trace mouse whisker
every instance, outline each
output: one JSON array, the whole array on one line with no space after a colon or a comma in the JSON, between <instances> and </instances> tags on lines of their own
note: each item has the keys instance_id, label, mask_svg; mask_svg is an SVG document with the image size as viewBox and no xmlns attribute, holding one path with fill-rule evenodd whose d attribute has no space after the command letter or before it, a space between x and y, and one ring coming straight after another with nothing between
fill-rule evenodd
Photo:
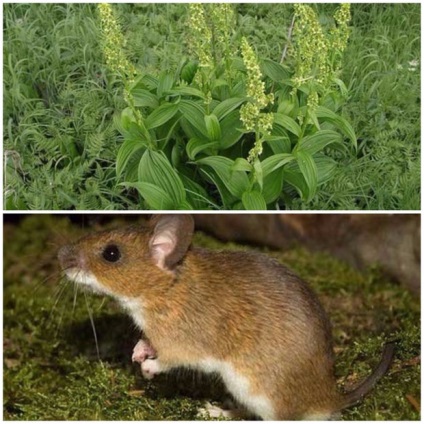
<instances>
[{"instance_id":1,"label":"mouse whisker","mask_svg":"<svg viewBox=\"0 0 424 424\"><path fill-rule=\"evenodd\" d=\"M86 293L84 291L84 296L88 314L89 314L89 317L91 324L95 341L97 356L100 362L100 359L101 361L99 348L97 334L95 327L94 321L91 309L89 305Z\"/></svg>"},{"instance_id":2,"label":"mouse whisker","mask_svg":"<svg viewBox=\"0 0 424 424\"><path fill-rule=\"evenodd\" d=\"M73 304L72 311L72 316L74 316L74 314L76 306L78 291L78 286L77 284L73 284L74 288Z\"/></svg>"}]
</instances>

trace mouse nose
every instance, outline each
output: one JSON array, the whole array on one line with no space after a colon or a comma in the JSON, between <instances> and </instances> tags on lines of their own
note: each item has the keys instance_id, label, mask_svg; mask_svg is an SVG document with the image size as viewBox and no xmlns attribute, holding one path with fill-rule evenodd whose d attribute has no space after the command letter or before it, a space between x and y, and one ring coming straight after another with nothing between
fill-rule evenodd
<instances>
[{"instance_id":1,"label":"mouse nose","mask_svg":"<svg viewBox=\"0 0 424 424\"><path fill-rule=\"evenodd\" d=\"M58 258L61 265L62 269L66 269L70 267L73 262L74 264L75 260L75 256L74 249L72 245L66 245L62 247L61 247L58 252Z\"/></svg>"}]
</instances>

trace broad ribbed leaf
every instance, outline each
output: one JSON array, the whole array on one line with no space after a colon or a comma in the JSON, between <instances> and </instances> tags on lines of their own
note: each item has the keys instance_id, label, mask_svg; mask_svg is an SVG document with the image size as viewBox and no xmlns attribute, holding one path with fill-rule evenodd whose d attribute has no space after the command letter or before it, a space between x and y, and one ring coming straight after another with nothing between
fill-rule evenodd
<instances>
[{"instance_id":1,"label":"broad ribbed leaf","mask_svg":"<svg viewBox=\"0 0 424 424\"><path fill-rule=\"evenodd\" d=\"M159 105L159 101L157 96L149 91L144 89L137 89L132 89L131 93L134 99L134 105L137 107L148 107L152 109L156 109Z\"/></svg>"},{"instance_id":2,"label":"broad ribbed leaf","mask_svg":"<svg viewBox=\"0 0 424 424\"><path fill-rule=\"evenodd\" d=\"M263 177L264 179L262 164L260 160L259 159L255 159L253 166L255 174L255 179L258 184L259 184L261 191L263 188Z\"/></svg>"},{"instance_id":3,"label":"broad ribbed leaf","mask_svg":"<svg viewBox=\"0 0 424 424\"><path fill-rule=\"evenodd\" d=\"M299 150L296 154L298 164L301 172L304 178L309 190L309 194L306 200L308 201L312 199L316 193L317 185L317 169L313 157L308 153L304 151Z\"/></svg>"},{"instance_id":4,"label":"broad ribbed leaf","mask_svg":"<svg viewBox=\"0 0 424 424\"><path fill-rule=\"evenodd\" d=\"M356 135L354 130L348 121L342 117L338 115L329 109L322 106L318 106L315 112L316 116L322 121L326 122L330 122L332 124L341 131L344 135L350 139L356 150L357 148L357 140Z\"/></svg>"},{"instance_id":5,"label":"broad ribbed leaf","mask_svg":"<svg viewBox=\"0 0 424 424\"><path fill-rule=\"evenodd\" d=\"M170 91L173 86L174 82L174 78L172 74L168 73L163 73L159 78L158 83L157 94L159 98L163 96L166 93Z\"/></svg>"},{"instance_id":6,"label":"broad ribbed leaf","mask_svg":"<svg viewBox=\"0 0 424 424\"><path fill-rule=\"evenodd\" d=\"M234 162L232 169L234 171L243 171L250 172L253 170L252 166L246 159L242 158L237 158Z\"/></svg>"},{"instance_id":7,"label":"broad ribbed leaf","mask_svg":"<svg viewBox=\"0 0 424 424\"><path fill-rule=\"evenodd\" d=\"M285 165L295 159L296 158L292 154L282 153L280 154L273 155L269 157L262 161L262 166L263 176L264 178L272 172L281 167Z\"/></svg>"},{"instance_id":8,"label":"broad ribbed leaf","mask_svg":"<svg viewBox=\"0 0 424 424\"><path fill-rule=\"evenodd\" d=\"M179 109L183 116L189 124L202 134L202 135L206 137L208 136L204 119L205 113L204 107L198 103L194 101L190 100L181 100L178 105L179 105Z\"/></svg>"},{"instance_id":9,"label":"broad ribbed leaf","mask_svg":"<svg viewBox=\"0 0 424 424\"><path fill-rule=\"evenodd\" d=\"M175 116L179 109L178 104L170 103L163 103L160 107L156 109L146 118L145 122L146 126L149 130L163 125L170 120Z\"/></svg>"},{"instance_id":10,"label":"broad ribbed leaf","mask_svg":"<svg viewBox=\"0 0 424 424\"><path fill-rule=\"evenodd\" d=\"M137 84L137 88L140 84L141 85L148 88L149 90L157 88L158 84L158 79L149 74L145 74L141 79L139 84Z\"/></svg>"},{"instance_id":11,"label":"broad ribbed leaf","mask_svg":"<svg viewBox=\"0 0 424 424\"><path fill-rule=\"evenodd\" d=\"M315 155L314 158L317 170L317 175L318 185L322 184L332 179L337 166L335 160L324 155Z\"/></svg>"},{"instance_id":12,"label":"broad ribbed leaf","mask_svg":"<svg viewBox=\"0 0 424 424\"><path fill-rule=\"evenodd\" d=\"M261 193L257 191L248 191L242 194L242 201L243 205L246 210L265 210L267 209L265 200L264 199Z\"/></svg>"},{"instance_id":13,"label":"broad ribbed leaf","mask_svg":"<svg viewBox=\"0 0 424 424\"><path fill-rule=\"evenodd\" d=\"M184 185L186 192L186 197L195 210L200 210L211 209L211 207L217 208L217 205L214 204L209 197L205 189L197 183L186 176L180 173L180 177Z\"/></svg>"},{"instance_id":14,"label":"broad ribbed leaf","mask_svg":"<svg viewBox=\"0 0 424 424\"><path fill-rule=\"evenodd\" d=\"M204 99L205 99L205 96L203 92L195 88L191 87L177 87L167 92L171 95L182 95L187 96L198 97Z\"/></svg>"},{"instance_id":15,"label":"broad ribbed leaf","mask_svg":"<svg viewBox=\"0 0 424 424\"><path fill-rule=\"evenodd\" d=\"M120 116L120 121L121 125L124 130L124 131L128 131L130 126L130 124L135 123L137 122L133 112L128 106L127 108L123 109Z\"/></svg>"},{"instance_id":16,"label":"broad ribbed leaf","mask_svg":"<svg viewBox=\"0 0 424 424\"><path fill-rule=\"evenodd\" d=\"M196 137L191 139L190 139L186 146L187 155L189 156L190 160L195 160L195 157L201 152L210 148L215 148L215 149L219 147L219 142L215 141L212 142L208 141L210 140L197 138Z\"/></svg>"},{"instance_id":17,"label":"broad ribbed leaf","mask_svg":"<svg viewBox=\"0 0 424 424\"><path fill-rule=\"evenodd\" d=\"M234 110L236 109L243 103L247 100L247 98L243 98L237 97L236 98L232 98L224 100L224 101L219 103L213 110L213 112L217 117L220 121L226 116Z\"/></svg>"},{"instance_id":18,"label":"broad ribbed leaf","mask_svg":"<svg viewBox=\"0 0 424 424\"><path fill-rule=\"evenodd\" d=\"M267 136L264 138L266 143L270 146L274 154L286 153L290 153L291 151L291 142L288 136L276 136L270 135L272 136Z\"/></svg>"},{"instance_id":19,"label":"broad ribbed leaf","mask_svg":"<svg viewBox=\"0 0 424 424\"><path fill-rule=\"evenodd\" d=\"M330 130L321 130L311 135L304 137L300 142L295 148L296 152L302 151L312 155L323 150L327 146L335 143L342 144L343 140L342 136L338 133L334 131Z\"/></svg>"},{"instance_id":20,"label":"broad ribbed leaf","mask_svg":"<svg viewBox=\"0 0 424 424\"><path fill-rule=\"evenodd\" d=\"M280 64L269 59L265 59L262 64L262 70L263 74L267 76L272 80L276 82L280 82L284 80L286 80L291 77L290 76L289 72Z\"/></svg>"},{"instance_id":21,"label":"broad ribbed leaf","mask_svg":"<svg viewBox=\"0 0 424 424\"><path fill-rule=\"evenodd\" d=\"M117 177L119 178L126 167L128 163L133 154L137 152L138 150L146 148L146 145L139 140L135 140L131 139L129 140L125 140L119 149L116 160L116 169Z\"/></svg>"},{"instance_id":22,"label":"broad ribbed leaf","mask_svg":"<svg viewBox=\"0 0 424 424\"><path fill-rule=\"evenodd\" d=\"M214 170L222 182L231 194L237 197L237 198L241 198L242 194L248 189L249 184L249 180L245 172L239 171L232 171L232 168L235 162L228 158L220 156L211 156L198 160L196 163L209 166Z\"/></svg>"},{"instance_id":23,"label":"broad ribbed leaf","mask_svg":"<svg viewBox=\"0 0 424 424\"><path fill-rule=\"evenodd\" d=\"M309 189L304 177L303 176L300 172L296 172L289 170L284 170L283 179L284 177L284 183L287 183L294 187L297 191L302 199L304 200L309 198Z\"/></svg>"},{"instance_id":24,"label":"broad ribbed leaf","mask_svg":"<svg viewBox=\"0 0 424 424\"><path fill-rule=\"evenodd\" d=\"M127 187L131 187L136 188L152 210L171 210L175 209L175 205L169 195L160 187L154 184L146 182L137 182L133 183L124 183L123 185Z\"/></svg>"},{"instance_id":25,"label":"broad ribbed leaf","mask_svg":"<svg viewBox=\"0 0 424 424\"><path fill-rule=\"evenodd\" d=\"M138 173L139 181L154 184L161 188L169 196L173 203L173 208L175 209L185 201L185 192L184 187L178 174L172 166L163 152L157 152L150 150L146 150L141 159L139 164Z\"/></svg>"},{"instance_id":26,"label":"broad ribbed leaf","mask_svg":"<svg viewBox=\"0 0 424 424\"><path fill-rule=\"evenodd\" d=\"M220 124L216 115L212 114L204 116L204 117L206 128L208 135L209 139L212 141L216 141L221 139L221 129Z\"/></svg>"},{"instance_id":27,"label":"broad ribbed leaf","mask_svg":"<svg viewBox=\"0 0 424 424\"><path fill-rule=\"evenodd\" d=\"M301 128L294 119L286 115L284 115L280 113L274 113L274 124L277 124L281 126L289 131L298 137L300 136L301 132Z\"/></svg>"},{"instance_id":28,"label":"broad ribbed leaf","mask_svg":"<svg viewBox=\"0 0 424 424\"><path fill-rule=\"evenodd\" d=\"M232 146L239 141L243 134L243 132L239 130L242 128L242 124L240 120L239 111L235 110L229 114L222 119L220 123L221 129L222 137L220 141L220 148L224 150Z\"/></svg>"},{"instance_id":29,"label":"broad ribbed leaf","mask_svg":"<svg viewBox=\"0 0 424 424\"><path fill-rule=\"evenodd\" d=\"M284 168L280 168L270 173L264 178L264 182L262 192L266 204L269 204L277 200L281 193L283 184L283 178Z\"/></svg>"},{"instance_id":30,"label":"broad ribbed leaf","mask_svg":"<svg viewBox=\"0 0 424 424\"><path fill-rule=\"evenodd\" d=\"M277 112L282 114L285 115L290 115L293 110L295 106L295 104L290 100L282 100L278 105L278 107Z\"/></svg>"},{"instance_id":31,"label":"broad ribbed leaf","mask_svg":"<svg viewBox=\"0 0 424 424\"><path fill-rule=\"evenodd\" d=\"M191 83L196 73L198 68L198 64L194 61L191 61L186 64L183 67L181 71L181 78L189 84Z\"/></svg>"},{"instance_id":32,"label":"broad ribbed leaf","mask_svg":"<svg viewBox=\"0 0 424 424\"><path fill-rule=\"evenodd\" d=\"M200 168L200 173L207 182L215 185L219 193L222 204L224 209L232 209L235 201L237 200L228 190L220 178L217 174L212 168L208 167L203 167L205 168Z\"/></svg>"}]
</instances>

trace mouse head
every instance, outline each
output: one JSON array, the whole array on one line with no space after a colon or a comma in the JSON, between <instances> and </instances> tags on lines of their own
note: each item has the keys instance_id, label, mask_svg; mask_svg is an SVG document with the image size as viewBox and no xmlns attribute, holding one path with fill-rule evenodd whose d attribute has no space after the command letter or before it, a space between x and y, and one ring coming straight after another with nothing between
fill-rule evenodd
<instances>
[{"instance_id":1,"label":"mouse head","mask_svg":"<svg viewBox=\"0 0 424 424\"><path fill-rule=\"evenodd\" d=\"M160 290L160 285L173 280L179 264L189 249L194 229L194 223L192 217L188 215L159 215L152 218L148 227L131 227L124 229L100 232L85 237L74 243L61 248L58 255L62 268L69 279L86 286L97 292L111 295L120 298L129 298L138 297L149 290Z\"/></svg>"}]
</instances>

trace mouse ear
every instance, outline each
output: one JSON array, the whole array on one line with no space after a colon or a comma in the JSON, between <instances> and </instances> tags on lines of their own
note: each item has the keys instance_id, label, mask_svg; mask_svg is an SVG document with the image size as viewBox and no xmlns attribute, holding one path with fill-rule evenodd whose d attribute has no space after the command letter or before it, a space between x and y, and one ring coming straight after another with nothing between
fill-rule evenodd
<instances>
[{"instance_id":1,"label":"mouse ear","mask_svg":"<svg viewBox=\"0 0 424 424\"><path fill-rule=\"evenodd\" d=\"M191 243L194 230L194 219L189 215L159 215L153 218L154 230L153 235L150 240L149 245L151 255L156 265L163 270L172 270L176 265L185 255Z\"/></svg>"}]
</instances>

